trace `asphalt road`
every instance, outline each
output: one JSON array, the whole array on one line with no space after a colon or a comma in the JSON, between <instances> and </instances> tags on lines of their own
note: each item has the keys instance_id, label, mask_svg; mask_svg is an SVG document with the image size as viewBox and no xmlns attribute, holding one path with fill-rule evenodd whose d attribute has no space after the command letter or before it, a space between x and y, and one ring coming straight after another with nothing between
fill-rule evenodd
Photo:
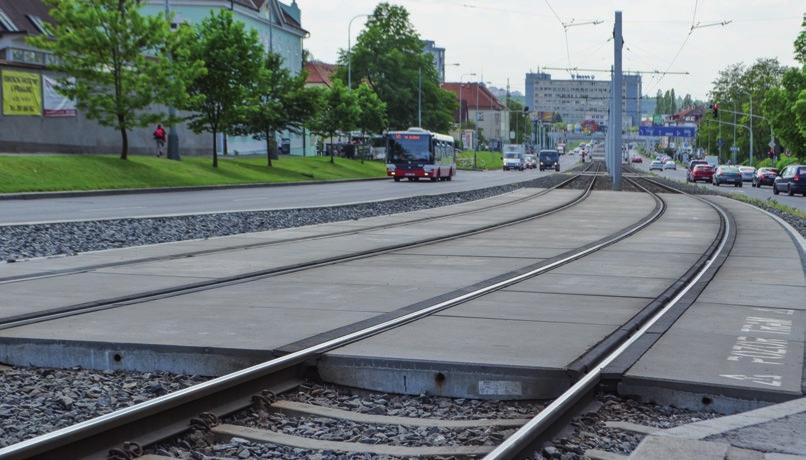
<instances>
[{"instance_id":1,"label":"asphalt road","mask_svg":"<svg viewBox=\"0 0 806 460\"><path fill-rule=\"evenodd\" d=\"M521 172L488 171L484 172L460 171L453 181L433 183L429 181L410 182L404 181L396 183L391 180L302 185L297 186L173 192L120 195L38 199L32 200L0 200L0 225L139 217L212 213L230 211L312 207L343 204L463 191L517 182L552 173L528 170ZM577 162L577 158L562 156L560 169L565 169Z\"/></svg>"},{"instance_id":2,"label":"asphalt road","mask_svg":"<svg viewBox=\"0 0 806 460\"><path fill-rule=\"evenodd\" d=\"M741 188L737 188L731 185L720 185L719 189L726 192L736 193L740 193L756 199L766 200L770 198L774 199L780 203L795 208L806 211L806 197L798 195L790 197L784 194L773 195L771 186L764 186L760 188L756 188L752 187L751 182L745 182ZM686 182L686 170L678 166L678 170L653 171L656 175L684 182ZM633 164L633 166L638 166L644 170L648 170L649 162L645 157L643 164L639 165ZM716 186L699 182L703 186L716 188Z\"/></svg>"}]
</instances>

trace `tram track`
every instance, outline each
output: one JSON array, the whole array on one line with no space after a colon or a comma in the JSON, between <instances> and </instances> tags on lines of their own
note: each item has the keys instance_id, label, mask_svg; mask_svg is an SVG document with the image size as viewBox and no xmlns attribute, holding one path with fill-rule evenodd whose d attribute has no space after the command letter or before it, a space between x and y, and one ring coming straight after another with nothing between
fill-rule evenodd
<instances>
[{"instance_id":1,"label":"tram track","mask_svg":"<svg viewBox=\"0 0 806 460\"><path fill-rule=\"evenodd\" d=\"M36 438L16 444L0 450L0 459L35 458L104 458L107 450L113 446L122 446L125 441L136 441L140 444L150 444L189 430L189 420L205 413L214 413L220 417L251 406L255 395L278 394L297 386L311 369L311 364L326 352L437 313L444 310L535 277L600 250L625 239L646 228L662 216L666 208L664 200L656 194L644 190L655 199L656 207L641 220L594 242L533 266L514 275L479 288L385 321L332 338L272 360L121 410ZM590 184L591 189L596 178Z\"/></svg>"},{"instance_id":2,"label":"tram track","mask_svg":"<svg viewBox=\"0 0 806 460\"><path fill-rule=\"evenodd\" d=\"M165 288L143 291L112 298L99 299L32 312L0 318L0 330L55 319L102 310L121 307L138 303L168 298L262 279L269 278L390 253L396 251L459 239L515 225L554 214L574 206L584 201L591 195L596 179L596 175L584 177L589 184L583 192L572 199L538 212L474 228L422 239L412 242L392 244L379 247L260 270L173 286ZM268 246L273 244L303 241L310 239L329 238L413 224L417 222L436 220L433 218L426 218L402 223L387 224L368 228L278 241L257 243L204 251L198 251L178 256L167 256L163 258L152 258L151 262L206 254ZM510 205L535 199L583 178L578 174L548 189L505 203ZM500 204L451 214L445 218L482 212L501 205ZM83 267L69 273L59 273L52 276L63 276L81 273L99 268ZM144 261L121 261L116 266L136 264ZM591 165L588 169L593 168L598 172L600 165ZM47 278L51 276L38 276L32 279Z\"/></svg>"},{"instance_id":3,"label":"tram track","mask_svg":"<svg viewBox=\"0 0 806 460\"><path fill-rule=\"evenodd\" d=\"M585 166L582 171L577 172L559 183L531 194L503 203L489 205L474 209L449 213L433 217L425 217L399 222L369 226L361 229L330 232L322 234L302 236L271 241L232 245L224 247L189 251L162 256L144 257L106 263L99 263L61 269L0 277L0 285L11 282L79 273L101 269L135 265L144 263L165 261L234 251L255 249L292 243L346 236L393 228L402 227L480 213L503 206L511 206L526 202L567 186L583 177L599 174L599 165L592 163Z\"/></svg>"}]
</instances>

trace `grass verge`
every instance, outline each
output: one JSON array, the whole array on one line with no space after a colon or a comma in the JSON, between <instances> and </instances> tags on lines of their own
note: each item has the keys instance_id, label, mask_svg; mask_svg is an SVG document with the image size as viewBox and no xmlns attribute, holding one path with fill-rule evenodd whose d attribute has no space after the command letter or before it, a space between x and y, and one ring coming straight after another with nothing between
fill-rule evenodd
<instances>
[{"instance_id":1,"label":"grass verge","mask_svg":"<svg viewBox=\"0 0 806 460\"><path fill-rule=\"evenodd\" d=\"M747 196L747 195L736 193L728 193L728 196L733 199L747 203L763 208L770 208L775 209L781 212L786 213L801 219L806 219L806 211L783 204L773 198L765 200L760 199Z\"/></svg>"},{"instance_id":2,"label":"grass verge","mask_svg":"<svg viewBox=\"0 0 806 460\"><path fill-rule=\"evenodd\" d=\"M385 166L382 162L350 160L336 157L335 164L331 164L329 157L284 157L274 161L272 168L266 167L266 158L258 156L221 158L218 168L212 168L210 157L185 157L179 162L160 158L141 156L130 156L128 162L111 155L9 155L0 157L0 193L167 187L269 183L279 183L381 177L385 175Z\"/></svg>"},{"instance_id":3,"label":"grass verge","mask_svg":"<svg viewBox=\"0 0 806 460\"><path fill-rule=\"evenodd\" d=\"M476 156L476 169L500 169L503 167L502 156L502 152L488 151L480 151L476 152L472 151L463 151L458 153L456 159L458 168L467 170L474 169L474 152Z\"/></svg>"}]
</instances>

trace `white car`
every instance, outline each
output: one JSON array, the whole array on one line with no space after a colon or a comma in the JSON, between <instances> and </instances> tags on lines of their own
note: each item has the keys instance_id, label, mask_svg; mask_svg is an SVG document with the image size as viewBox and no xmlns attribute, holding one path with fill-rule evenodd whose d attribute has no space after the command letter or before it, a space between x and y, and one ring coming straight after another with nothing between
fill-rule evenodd
<instances>
[{"instance_id":1,"label":"white car","mask_svg":"<svg viewBox=\"0 0 806 460\"><path fill-rule=\"evenodd\" d=\"M655 160L650 163L649 168L650 171L654 170L658 170L662 171L664 169L664 165L661 161Z\"/></svg>"},{"instance_id":2,"label":"white car","mask_svg":"<svg viewBox=\"0 0 806 460\"><path fill-rule=\"evenodd\" d=\"M668 161L664 164L663 169L665 170L667 169L672 170L676 170L676 163L673 161Z\"/></svg>"}]
</instances>

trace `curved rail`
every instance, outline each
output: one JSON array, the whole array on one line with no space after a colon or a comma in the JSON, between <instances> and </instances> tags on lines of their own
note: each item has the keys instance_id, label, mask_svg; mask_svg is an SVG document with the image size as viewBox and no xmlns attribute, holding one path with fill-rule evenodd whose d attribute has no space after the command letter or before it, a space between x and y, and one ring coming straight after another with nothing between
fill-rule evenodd
<instances>
[{"instance_id":1,"label":"curved rail","mask_svg":"<svg viewBox=\"0 0 806 460\"><path fill-rule=\"evenodd\" d=\"M624 340L618 347L595 364L564 393L487 455L483 460L499 460L520 458L542 434L552 428L553 424L574 408L577 403L593 390L600 381L603 370L620 356L664 316L688 293L692 290L714 264L725 249L730 238L731 230L731 219L722 207L696 196L663 185L663 187L690 196L707 204L718 212L724 229L718 245L696 273L677 294L645 322L635 333ZM629 178L624 178L634 185L646 191L644 187ZM656 185L661 185L656 182L649 180Z\"/></svg>"},{"instance_id":2,"label":"curved rail","mask_svg":"<svg viewBox=\"0 0 806 460\"><path fill-rule=\"evenodd\" d=\"M226 395L248 400L250 394L254 394L259 386L274 376L310 362L329 351L409 323L542 274L619 242L652 224L665 212L666 204L657 194L646 191L652 195L657 205L645 218L584 247L569 251L532 269L449 299L422 308L418 310L311 346L287 355L169 394L0 449L0 459L87 457L101 452L115 444L164 429L164 425L170 425L174 431L163 432L162 438L177 434L188 429L187 422L179 429L175 418L168 415L173 412L198 414L213 410L231 412L244 407L227 401ZM586 193L590 193L596 178L589 183Z\"/></svg>"},{"instance_id":3,"label":"curved rail","mask_svg":"<svg viewBox=\"0 0 806 460\"><path fill-rule=\"evenodd\" d=\"M381 247L278 267L196 282L117 297L97 300L53 308L47 310L0 318L0 330L53 319L100 310L120 307L136 303L170 297L273 277L334 264L347 262L397 251L466 237L503 228L550 215L566 209L582 202L590 196L595 180L595 176L584 192L573 199L550 208L546 210L469 230L465 230L408 243L393 244ZM530 197L534 198L578 179L582 175L576 175L553 188L544 190Z\"/></svg>"},{"instance_id":4,"label":"curved rail","mask_svg":"<svg viewBox=\"0 0 806 460\"><path fill-rule=\"evenodd\" d=\"M264 242L260 242L227 246L225 247L191 251L162 256L144 257L120 261L87 265L54 270L50 270L14 276L0 277L0 285L8 283L62 275L66 275L106 268L126 266L144 263L185 258L231 251L252 249L289 243L339 237L386 229L411 225L478 213L502 206L512 206L547 194L554 190L561 188L569 184L594 168L594 164L590 164L569 178L557 184L529 195L504 203L490 205L475 209L450 213L434 217L424 217L402 222L375 225L355 230L345 230L315 235L310 235ZM598 173L598 167L594 173ZM327 223L337 223L337 221ZM88 254L93 254L92 250Z\"/></svg>"}]
</instances>

